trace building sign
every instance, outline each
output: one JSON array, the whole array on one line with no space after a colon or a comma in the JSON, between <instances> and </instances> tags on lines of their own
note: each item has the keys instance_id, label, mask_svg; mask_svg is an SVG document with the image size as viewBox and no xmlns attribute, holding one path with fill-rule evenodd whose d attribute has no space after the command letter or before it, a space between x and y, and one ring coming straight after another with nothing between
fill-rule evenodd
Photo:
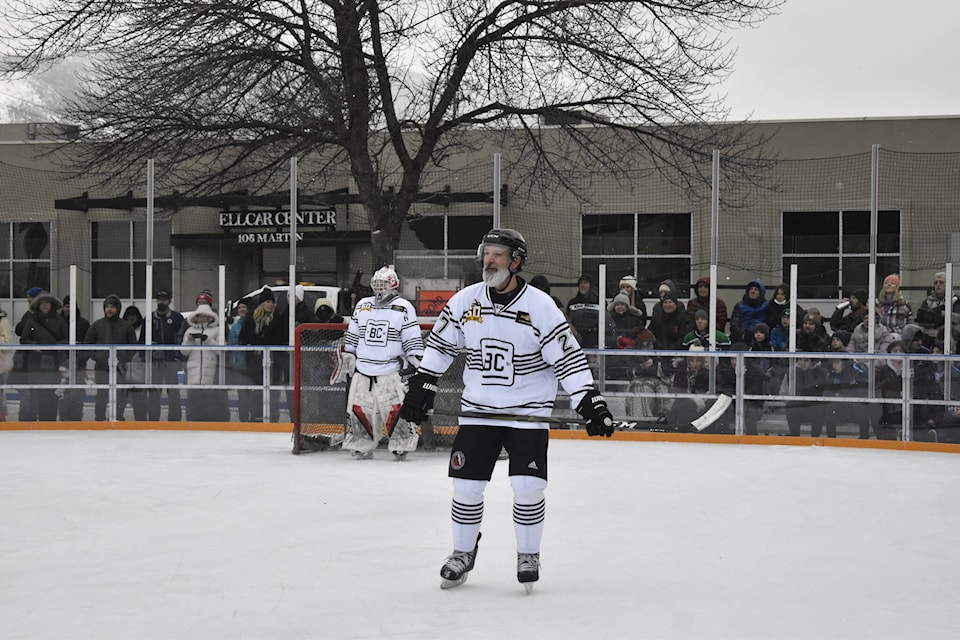
<instances>
[{"instance_id":1,"label":"building sign","mask_svg":"<svg viewBox=\"0 0 960 640\"><path fill-rule=\"evenodd\" d=\"M281 228L290 226L290 212L281 210L272 211L220 212L219 217L219 226L225 229L274 227ZM314 227L318 226L334 228L336 224L336 210L319 210L299 211L296 217L297 227Z\"/></svg>"},{"instance_id":2,"label":"building sign","mask_svg":"<svg viewBox=\"0 0 960 640\"><path fill-rule=\"evenodd\" d=\"M224 211L219 213L219 225L224 230L241 230L237 235L237 243L242 244L290 243L290 232L282 230L290 227L290 212L282 210L250 211L240 212ZM313 210L299 211L296 216L297 232L297 242L303 241L304 235L298 231L302 227L325 227L332 231L336 225L336 210Z\"/></svg>"},{"instance_id":3,"label":"building sign","mask_svg":"<svg viewBox=\"0 0 960 640\"><path fill-rule=\"evenodd\" d=\"M290 240L290 232L244 232L237 235L237 242L240 244L254 244L283 243L288 244ZM301 242L304 237L302 233L297 233L297 241Z\"/></svg>"}]
</instances>

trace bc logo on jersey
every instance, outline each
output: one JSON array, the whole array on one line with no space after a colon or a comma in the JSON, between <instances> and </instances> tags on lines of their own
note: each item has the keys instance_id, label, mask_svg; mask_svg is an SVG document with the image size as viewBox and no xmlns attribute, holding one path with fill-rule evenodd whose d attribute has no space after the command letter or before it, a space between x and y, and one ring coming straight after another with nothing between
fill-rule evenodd
<instances>
[{"instance_id":1,"label":"bc logo on jersey","mask_svg":"<svg viewBox=\"0 0 960 640\"><path fill-rule=\"evenodd\" d=\"M371 346L386 346L388 339L390 326L389 322L382 320L371 320L365 324L364 343Z\"/></svg>"},{"instance_id":2,"label":"bc logo on jersey","mask_svg":"<svg viewBox=\"0 0 960 640\"><path fill-rule=\"evenodd\" d=\"M514 350L513 344L499 340L489 338L481 340L481 367L483 384L510 386L514 384L514 366L513 362Z\"/></svg>"}]
</instances>

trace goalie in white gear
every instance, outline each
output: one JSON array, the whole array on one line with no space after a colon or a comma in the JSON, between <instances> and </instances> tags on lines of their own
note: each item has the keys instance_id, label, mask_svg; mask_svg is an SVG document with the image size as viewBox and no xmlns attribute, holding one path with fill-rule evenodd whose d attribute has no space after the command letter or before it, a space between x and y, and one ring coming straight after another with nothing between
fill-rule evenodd
<instances>
[{"instance_id":1,"label":"goalie in white gear","mask_svg":"<svg viewBox=\"0 0 960 640\"><path fill-rule=\"evenodd\" d=\"M406 385L401 379L399 372L408 366L417 367L423 354L424 346L414 306L399 295L399 278L391 267L382 267L371 277L371 285L374 295L361 299L356 305L345 336L338 376L343 378L352 373L347 405L348 432L342 445L360 459L371 458L383 435L389 438L388 448L399 460L417 447L418 437L416 424L400 418L399 413L406 391Z\"/></svg>"}]
</instances>

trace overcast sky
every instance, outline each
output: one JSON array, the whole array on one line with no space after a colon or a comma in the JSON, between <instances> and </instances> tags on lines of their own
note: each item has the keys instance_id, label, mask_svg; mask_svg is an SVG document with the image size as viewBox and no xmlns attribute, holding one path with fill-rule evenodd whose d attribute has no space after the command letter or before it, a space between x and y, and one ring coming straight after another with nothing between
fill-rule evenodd
<instances>
[{"instance_id":1,"label":"overcast sky","mask_svg":"<svg viewBox=\"0 0 960 640\"><path fill-rule=\"evenodd\" d=\"M755 29L730 33L731 45L738 50L734 74L718 90L726 94L731 119L777 120L782 119L840 118L960 114L960 88L953 65L960 59L960 39L957 35L960 4L944 0L917 0L909 4L892 0L787 0L780 12ZM7 84L0 83L0 117L5 116L3 107L13 105L28 106L32 97ZM52 79L70 74L51 74Z\"/></svg>"},{"instance_id":2,"label":"overcast sky","mask_svg":"<svg viewBox=\"0 0 960 640\"><path fill-rule=\"evenodd\" d=\"M726 92L731 119L741 119L749 115L754 120L937 115L960 115L960 91L955 66L960 57L960 41L957 37L960 4L944 0L918 0L912 3L890 0L787 0L779 14L770 18L757 28L731 34L733 46L738 50L734 73L721 89Z\"/></svg>"}]
</instances>

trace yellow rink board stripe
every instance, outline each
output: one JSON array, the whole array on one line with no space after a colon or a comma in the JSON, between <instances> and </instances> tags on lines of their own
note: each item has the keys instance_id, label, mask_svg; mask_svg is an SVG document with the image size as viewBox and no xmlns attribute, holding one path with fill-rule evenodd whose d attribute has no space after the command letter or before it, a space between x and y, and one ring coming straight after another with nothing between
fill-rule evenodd
<instances>
[{"instance_id":1,"label":"yellow rink board stripe","mask_svg":"<svg viewBox=\"0 0 960 640\"><path fill-rule=\"evenodd\" d=\"M627 431L615 432L610 440L648 442L689 442L694 443L811 446L960 453L960 445L943 443L865 440L850 438L843 438L771 436L745 436L710 434ZM11 422L0 422L0 431L93 430L151 430L174 431L212 431L292 433L293 423L189 422L110 421L42 422ZM550 433L552 439L604 441L608 438L589 438L584 430L553 429ZM455 427L437 425L434 432L439 434L453 434ZM342 428L337 425L321 425L321 433L328 428L332 431Z\"/></svg>"}]
</instances>

